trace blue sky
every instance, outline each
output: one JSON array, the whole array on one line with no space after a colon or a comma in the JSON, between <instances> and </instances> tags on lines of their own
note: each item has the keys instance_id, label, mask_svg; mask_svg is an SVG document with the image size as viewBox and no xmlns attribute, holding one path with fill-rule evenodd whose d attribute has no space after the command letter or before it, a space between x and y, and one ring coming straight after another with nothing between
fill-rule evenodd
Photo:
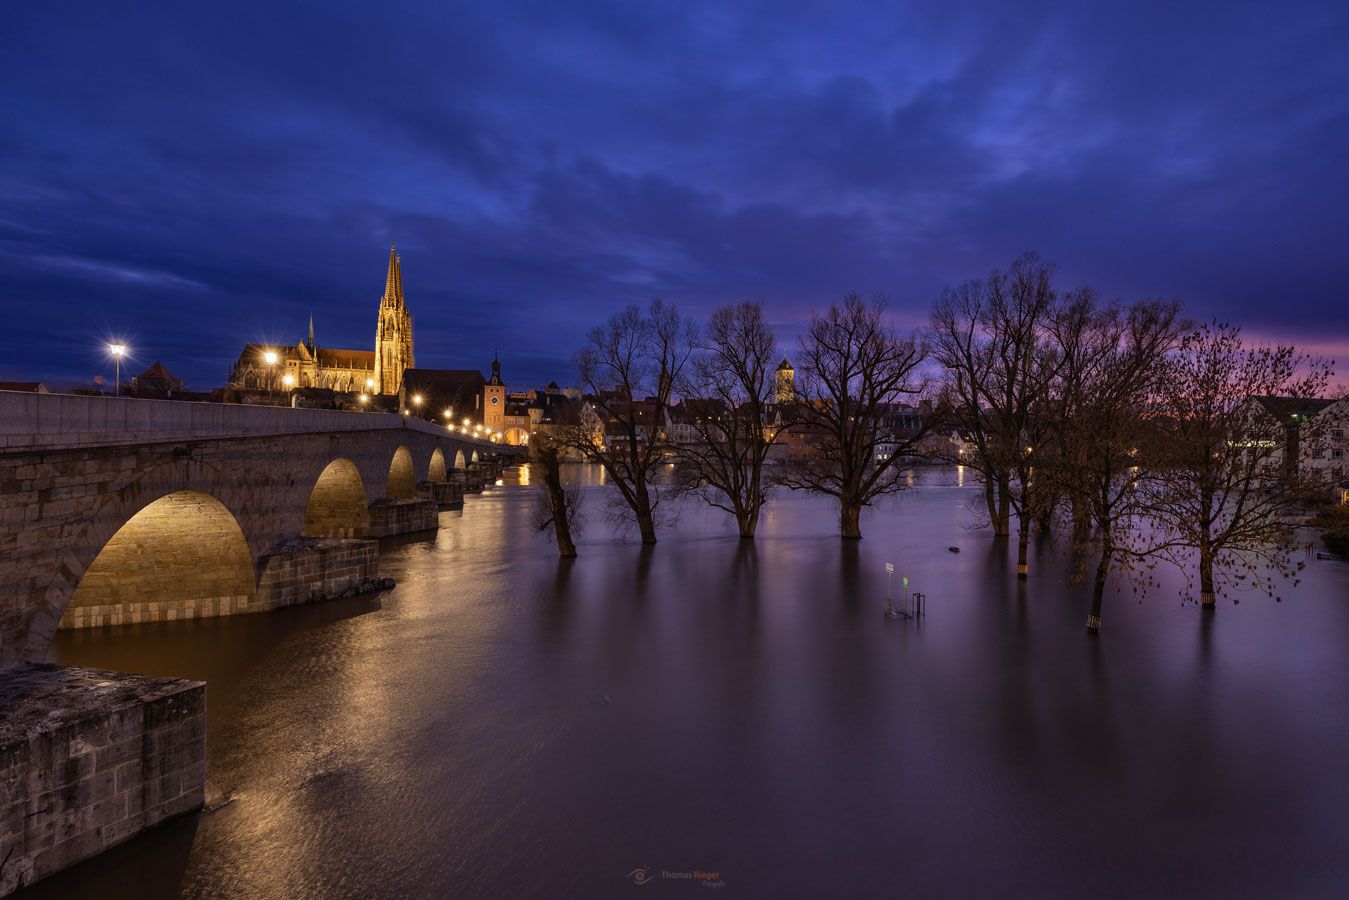
<instances>
[{"instance_id":1,"label":"blue sky","mask_svg":"<svg viewBox=\"0 0 1349 900\"><path fill-rule=\"evenodd\" d=\"M399 245L421 366L486 368L497 346L510 384L571 381L570 355L587 329L624 305L660 295L699 317L726 301L763 298L787 348L809 312L852 290L887 293L900 324L921 324L936 293L1033 249L1060 264L1063 288L1089 283L1111 297L1180 297L1194 316L1238 320L1255 336L1297 341L1349 363L1349 6L1342 3L1185 4L879 3L166 3L10 4L0 15L0 308L0 376L75 385L111 371L100 349L110 336L127 340L140 367L159 359L197 390L218 386L243 342L300 339L312 311L321 345L370 347L390 240Z\"/></svg>"}]
</instances>

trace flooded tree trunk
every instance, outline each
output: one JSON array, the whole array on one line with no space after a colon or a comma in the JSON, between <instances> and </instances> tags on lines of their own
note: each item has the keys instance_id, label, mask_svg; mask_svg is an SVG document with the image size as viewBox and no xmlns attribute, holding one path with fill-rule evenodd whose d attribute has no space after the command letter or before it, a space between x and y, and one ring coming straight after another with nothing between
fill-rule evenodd
<instances>
[{"instance_id":1,"label":"flooded tree trunk","mask_svg":"<svg viewBox=\"0 0 1349 900\"><path fill-rule=\"evenodd\" d=\"M1023 512L1019 520L1018 539L1018 547L1017 576L1020 580L1028 577L1028 546L1031 523L1030 517Z\"/></svg>"},{"instance_id":2,"label":"flooded tree trunk","mask_svg":"<svg viewBox=\"0 0 1349 900\"><path fill-rule=\"evenodd\" d=\"M554 530L560 557L565 558L575 558L577 553L570 529L571 523L569 518L571 511L568 507L564 488L561 483L560 470L555 466L551 467L545 466L544 478L550 497Z\"/></svg>"},{"instance_id":3,"label":"flooded tree trunk","mask_svg":"<svg viewBox=\"0 0 1349 900\"><path fill-rule=\"evenodd\" d=\"M635 486L635 496L634 511L642 543L647 544L655 544L657 540L654 521L654 515L646 482L639 480Z\"/></svg>"},{"instance_id":4,"label":"flooded tree trunk","mask_svg":"<svg viewBox=\"0 0 1349 900\"><path fill-rule=\"evenodd\" d=\"M1200 541L1200 557L1199 561L1200 573L1200 586L1201 608L1208 611L1216 611L1216 599L1214 581L1214 555L1211 543L1206 534Z\"/></svg>"},{"instance_id":5,"label":"flooded tree trunk","mask_svg":"<svg viewBox=\"0 0 1349 900\"><path fill-rule=\"evenodd\" d=\"M860 517L861 507L859 503L850 499L843 499L840 506L840 522L841 536L846 539L860 539L862 535L860 529Z\"/></svg>"},{"instance_id":6,"label":"flooded tree trunk","mask_svg":"<svg viewBox=\"0 0 1349 900\"><path fill-rule=\"evenodd\" d=\"M1008 536L1010 532L1010 487L1009 478L1005 475L998 477L997 492L998 496L997 507L997 516L993 523L995 534L999 536Z\"/></svg>"},{"instance_id":7,"label":"flooded tree trunk","mask_svg":"<svg viewBox=\"0 0 1349 900\"><path fill-rule=\"evenodd\" d=\"M637 522L642 543L645 544L655 544L657 541L653 517L650 511L642 511L637 513Z\"/></svg>"},{"instance_id":8,"label":"flooded tree trunk","mask_svg":"<svg viewBox=\"0 0 1349 900\"><path fill-rule=\"evenodd\" d=\"M749 509L741 511L737 516L737 522L741 539L753 539L756 533L760 510L757 505Z\"/></svg>"},{"instance_id":9,"label":"flooded tree trunk","mask_svg":"<svg viewBox=\"0 0 1349 900\"><path fill-rule=\"evenodd\" d=\"M996 531L997 515L997 498L995 482L991 477L985 475L983 479L984 492L989 521Z\"/></svg>"},{"instance_id":10,"label":"flooded tree trunk","mask_svg":"<svg viewBox=\"0 0 1349 900\"><path fill-rule=\"evenodd\" d=\"M1091 608L1087 622L1088 632L1095 633L1099 632L1101 621L1101 613L1104 591L1109 571L1110 564L1113 553L1113 548L1107 531L1103 544L1101 557L1096 572L1093 588L1093 596Z\"/></svg>"}]
</instances>

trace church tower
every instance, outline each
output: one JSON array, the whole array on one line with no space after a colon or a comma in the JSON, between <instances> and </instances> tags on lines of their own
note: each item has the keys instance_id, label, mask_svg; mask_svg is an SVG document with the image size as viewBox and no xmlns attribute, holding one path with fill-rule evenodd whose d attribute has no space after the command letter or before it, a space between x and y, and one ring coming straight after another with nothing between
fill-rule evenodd
<instances>
[{"instance_id":1,"label":"church tower","mask_svg":"<svg viewBox=\"0 0 1349 900\"><path fill-rule=\"evenodd\" d=\"M779 404L791 403L795 399L794 376L794 370L785 356L776 371L775 384L775 402Z\"/></svg>"},{"instance_id":2,"label":"church tower","mask_svg":"<svg viewBox=\"0 0 1349 900\"><path fill-rule=\"evenodd\" d=\"M506 401L506 387L501 379L499 358L494 354L494 358L491 369L492 373L491 377L484 387L484 426L491 433L504 431L504 417Z\"/></svg>"},{"instance_id":3,"label":"church tower","mask_svg":"<svg viewBox=\"0 0 1349 900\"><path fill-rule=\"evenodd\" d=\"M395 247L391 245L386 287L379 309L375 345L374 379L377 393L393 396L399 392L404 370L414 366L412 320L407 308L403 292L400 261Z\"/></svg>"}]
</instances>

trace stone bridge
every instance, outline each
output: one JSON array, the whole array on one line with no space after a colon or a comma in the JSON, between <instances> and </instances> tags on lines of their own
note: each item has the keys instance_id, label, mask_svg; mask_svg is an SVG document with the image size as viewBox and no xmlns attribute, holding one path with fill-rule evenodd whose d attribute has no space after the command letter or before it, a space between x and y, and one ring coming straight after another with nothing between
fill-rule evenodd
<instances>
[{"instance_id":1,"label":"stone bridge","mask_svg":"<svg viewBox=\"0 0 1349 900\"><path fill-rule=\"evenodd\" d=\"M519 451L452 432L421 420L390 414L0 392L0 666L45 659L57 628L165 620L263 610L369 587L377 571L378 544L368 538L437 527L437 510L460 502L464 493L491 482Z\"/></svg>"}]
</instances>

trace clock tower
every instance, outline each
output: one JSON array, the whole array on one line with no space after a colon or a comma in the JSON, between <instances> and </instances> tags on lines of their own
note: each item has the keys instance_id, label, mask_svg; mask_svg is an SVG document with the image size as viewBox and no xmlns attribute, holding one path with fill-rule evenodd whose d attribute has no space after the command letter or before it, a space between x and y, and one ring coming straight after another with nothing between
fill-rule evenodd
<instances>
[{"instance_id":1,"label":"clock tower","mask_svg":"<svg viewBox=\"0 0 1349 900\"><path fill-rule=\"evenodd\" d=\"M491 377L484 387L484 398L483 415L485 428L493 434L504 430L504 419L506 400L506 387L501 379L499 359L495 355L491 368Z\"/></svg>"}]
</instances>

